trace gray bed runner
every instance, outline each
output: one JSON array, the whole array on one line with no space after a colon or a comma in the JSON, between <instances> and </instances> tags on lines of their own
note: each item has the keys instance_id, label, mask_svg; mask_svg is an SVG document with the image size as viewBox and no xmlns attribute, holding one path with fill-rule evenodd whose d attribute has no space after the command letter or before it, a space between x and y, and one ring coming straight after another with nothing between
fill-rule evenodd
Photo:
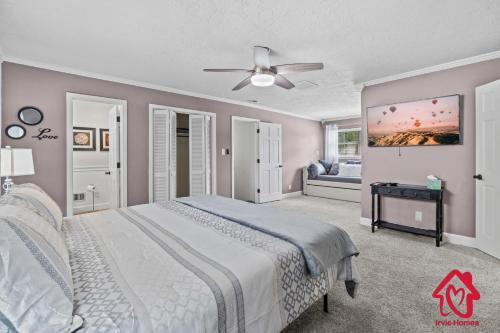
<instances>
[{"instance_id":1,"label":"gray bed runner","mask_svg":"<svg viewBox=\"0 0 500 333\"><path fill-rule=\"evenodd\" d=\"M196 196L176 199L180 203L208 212L292 243L300 249L304 257L308 271L311 275L316 276L345 258L359 254L358 250L346 232L337 226L307 216L278 209L272 207L253 204L218 196Z\"/></svg>"}]
</instances>

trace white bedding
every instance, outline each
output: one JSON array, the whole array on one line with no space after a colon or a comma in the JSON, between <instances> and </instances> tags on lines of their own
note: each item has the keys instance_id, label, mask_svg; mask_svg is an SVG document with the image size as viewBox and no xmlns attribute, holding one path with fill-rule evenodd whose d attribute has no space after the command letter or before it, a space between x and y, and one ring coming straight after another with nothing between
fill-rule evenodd
<instances>
[{"instance_id":1,"label":"white bedding","mask_svg":"<svg viewBox=\"0 0 500 333\"><path fill-rule=\"evenodd\" d=\"M358 272L350 256L316 278L306 274L304 259L297 247L287 242L203 211L174 202L162 204L150 204L77 216L65 222L63 228L69 250L75 291L75 312L85 319L84 332L279 332L330 289L335 280L358 280Z\"/></svg>"}]
</instances>

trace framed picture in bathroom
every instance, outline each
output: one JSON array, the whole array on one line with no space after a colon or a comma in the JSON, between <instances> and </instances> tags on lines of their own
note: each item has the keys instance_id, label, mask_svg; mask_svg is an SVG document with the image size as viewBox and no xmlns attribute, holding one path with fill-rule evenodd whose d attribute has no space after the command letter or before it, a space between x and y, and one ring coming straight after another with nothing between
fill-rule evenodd
<instances>
[{"instance_id":1,"label":"framed picture in bathroom","mask_svg":"<svg viewBox=\"0 0 500 333\"><path fill-rule=\"evenodd\" d=\"M96 132L95 128L85 127L73 127L73 151L96 151L96 141L95 143L96 136Z\"/></svg>"},{"instance_id":2,"label":"framed picture in bathroom","mask_svg":"<svg viewBox=\"0 0 500 333\"><path fill-rule=\"evenodd\" d=\"M100 135L100 151L109 151L109 129L105 129L101 128L99 131Z\"/></svg>"}]
</instances>

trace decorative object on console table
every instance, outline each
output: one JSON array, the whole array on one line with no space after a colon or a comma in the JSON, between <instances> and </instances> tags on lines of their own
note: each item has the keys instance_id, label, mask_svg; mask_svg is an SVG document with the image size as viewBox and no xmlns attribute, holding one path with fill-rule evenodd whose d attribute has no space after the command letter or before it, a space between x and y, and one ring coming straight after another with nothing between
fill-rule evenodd
<instances>
[{"instance_id":1,"label":"decorative object on console table","mask_svg":"<svg viewBox=\"0 0 500 333\"><path fill-rule=\"evenodd\" d=\"M443 228L443 189L429 189L424 186L393 183L381 183L371 183L372 205L372 233L375 232L375 226L379 229L384 228L396 230L421 235L432 237L436 239L436 246L439 247L442 240ZM387 222L381 219L381 197L383 196L415 200L432 201L436 202L436 225L435 230L429 230ZM375 201L377 207L375 210Z\"/></svg>"},{"instance_id":2,"label":"decorative object on console table","mask_svg":"<svg viewBox=\"0 0 500 333\"><path fill-rule=\"evenodd\" d=\"M427 175L426 186L429 189L442 189L442 180L439 178L433 175L429 175L428 177Z\"/></svg>"},{"instance_id":3,"label":"decorative object on console table","mask_svg":"<svg viewBox=\"0 0 500 333\"><path fill-rule=\"evenodd\" d=\"M9 193L14 183L10 177L29 175L33 175L35 173L34 170L32 151L31 149L19 148L12 148L9 146L5 146L7 147L1 149L1 158L0 177L6 177L2 186L5 193Z\"/></svg>"}]
</instances>

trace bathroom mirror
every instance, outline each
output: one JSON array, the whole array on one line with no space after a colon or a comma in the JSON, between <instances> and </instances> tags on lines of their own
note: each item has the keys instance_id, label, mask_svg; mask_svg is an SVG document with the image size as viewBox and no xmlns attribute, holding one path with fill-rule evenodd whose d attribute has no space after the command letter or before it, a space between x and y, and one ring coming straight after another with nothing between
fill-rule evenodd
<instances>
[{"instance_id":1,"label":"bathroom mirror","mask_svg":"<svg viewBox=\"0 0 500 333\"><path fill-rule=\"evenodd\" d=\"M9 125L5 130L5 132L8 137L12 139L19 139L23 138L26 134L26 132L25 128L19 125Z\"/></svg>"},{"instance_id":2,"label":"bathroom mirror","mask_svg":"<svg viewBox=\"0 0 500 333\"><path fill-rule=\"evenodd\" d=\"M23 107L23 108L19 110L18 115L19 120L23 123L32 126L37 125L42 122L43 118L43 114L40 109L39 109L35 107L29 106L27 107Z\"/></svg>"}]
</instances>

